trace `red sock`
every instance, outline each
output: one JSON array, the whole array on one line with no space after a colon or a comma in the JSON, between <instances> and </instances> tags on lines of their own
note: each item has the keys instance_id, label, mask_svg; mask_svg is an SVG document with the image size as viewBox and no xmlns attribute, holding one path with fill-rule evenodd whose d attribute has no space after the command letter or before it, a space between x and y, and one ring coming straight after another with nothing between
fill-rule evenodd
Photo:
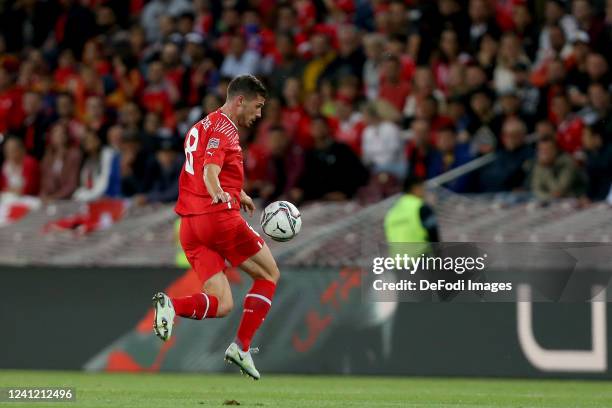
<instances>
[{"instance_id":1,"label":"red sock","mask_svg":"<svg viewBox=\"0 0 612 408\"><path fill-rule=\"evenodd\" d=\"M203 293L197 293L190 296L179 298L171 298L176 314L182 317L200 320L204 318L212 318L216 317L218 305L218 301L217 297Z\"/></svg>"},{"instance_id":2,"label":"red sock","mask_svg":"<svg viewBox=\"0 0 612 408\"><path fill-rule=\"evenodd\" d=\"M275 291L276 285L274 282L262 279L254 280L252 288L245 297L244 302L244 311L237 334L237 342L243 351L247 351L250 347L251 342L254 335L263 322L271 306L272 299Z\"/></svg>"}]
</instances>

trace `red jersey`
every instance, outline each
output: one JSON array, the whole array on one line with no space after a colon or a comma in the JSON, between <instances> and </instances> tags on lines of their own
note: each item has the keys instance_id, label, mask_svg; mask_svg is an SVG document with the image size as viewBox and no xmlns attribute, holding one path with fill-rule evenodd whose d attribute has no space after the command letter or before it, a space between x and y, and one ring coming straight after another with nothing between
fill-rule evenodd
<instances>
[{"instance_id":1,"label":"red jersey","mask_svg":"<svg viewBox=\"0 0 612 408\"><path fill-rule=\"evenodd\" d=\"M234 123L224 114L219 109L195 124L186 135L184 144L186 159L179 180L179 195L175 210L181 216L201 214L225 210L239 210L240 194L243 185L244 173L242 152L239 142L238 130ZM232 196L232 202L212 204L212 198L207 191L204 181L204 167L208 164L215 164L221 167L219 175L219 181L223 190Z\"/></svg>"}]
</instances>

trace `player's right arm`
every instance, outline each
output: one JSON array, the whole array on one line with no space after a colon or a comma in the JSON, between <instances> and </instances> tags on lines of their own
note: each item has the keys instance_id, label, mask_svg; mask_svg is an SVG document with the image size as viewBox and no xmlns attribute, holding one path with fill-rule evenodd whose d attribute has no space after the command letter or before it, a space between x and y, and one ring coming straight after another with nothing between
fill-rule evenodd
<instances>
[{"instance_id":1,"label":"player's right arm","mask_svg":"<svg viewBox=\"0 0 612 408\"><path fill-rule=\"evenodd\" d=\"M218 165L213 163L209 163L204 166L203 178L206 188L209 194L212 198L212 203L215 204L221 202L225 203L231 201L231 197L229 193L225 192L222 188L219 181L219 174L222 168Z\"/></svg>"}]
</instances>

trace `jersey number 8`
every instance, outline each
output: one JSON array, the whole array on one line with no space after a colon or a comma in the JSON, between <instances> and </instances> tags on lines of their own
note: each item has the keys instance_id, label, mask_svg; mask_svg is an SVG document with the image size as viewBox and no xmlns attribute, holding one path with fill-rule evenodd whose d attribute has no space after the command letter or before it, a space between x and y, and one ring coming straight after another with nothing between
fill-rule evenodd
<instances>
[{"instance_id":1,"label":"jersey number 8","mask_svg":"<svg viewBox=\"0 0 612 408\"><path fill-rule=\"evenodd\" d=\"M196 174L194 171L193 160L193 154L197 149L199 135L198 131L194 126L190 131L187 137L185 149L186 160L185 167L185 171L192 175Z\"/></svg>"}]
</instances>

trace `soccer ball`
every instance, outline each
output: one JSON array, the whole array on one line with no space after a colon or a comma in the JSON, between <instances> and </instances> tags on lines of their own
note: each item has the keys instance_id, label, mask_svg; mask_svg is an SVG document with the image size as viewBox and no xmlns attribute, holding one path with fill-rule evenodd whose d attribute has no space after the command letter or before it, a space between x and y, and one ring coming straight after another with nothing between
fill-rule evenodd
<instances>
[{"instance_id":1,"label":"soccer ball","mask_svg":"<svg viewBox=\"0 0 612 408\"><path fill-rule=\"evenodd\" d=\"M268 205L264 210L261 216L261 225L264 233L276 241L284 242L290 240L298 234L301 228L302 222L300 212L292 203L285 201L277 201Z\"/></svg>"}]
</instances>

